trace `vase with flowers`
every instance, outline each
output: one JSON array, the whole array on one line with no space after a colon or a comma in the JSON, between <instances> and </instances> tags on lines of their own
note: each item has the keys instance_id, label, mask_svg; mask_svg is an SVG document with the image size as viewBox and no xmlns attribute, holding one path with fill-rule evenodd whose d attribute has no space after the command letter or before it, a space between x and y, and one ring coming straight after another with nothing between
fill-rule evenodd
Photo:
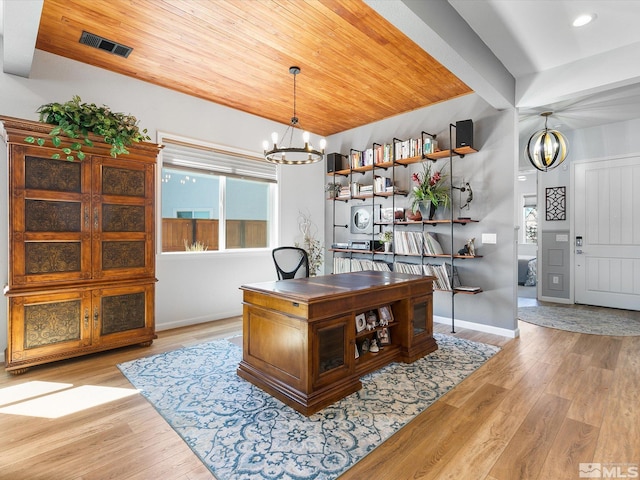
<instances>
[{"instance_id":1,"label":"vase with flowers","mask_svg":"<svg viewBox=\"0 0 640 480\"><path fill-rule=\"evenodd\" d=\"M438 206L448 207L450 203L450 195L449 186L445 181L447 176L439 170L432 172L432 163L428 162L423 162L423 173L413 173L412 176L413 187L411 191L411 196L412 202L411 207L413 212L421 210L422 218L432 220Z\"/></svg>"}]
</instances>

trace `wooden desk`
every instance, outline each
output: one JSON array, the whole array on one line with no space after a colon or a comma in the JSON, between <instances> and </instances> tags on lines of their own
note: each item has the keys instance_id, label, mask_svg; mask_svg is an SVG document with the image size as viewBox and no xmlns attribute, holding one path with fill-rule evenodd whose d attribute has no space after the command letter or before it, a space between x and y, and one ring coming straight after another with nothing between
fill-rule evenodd
<instances>
[{"instance_id":1,"label":"wooden desk","mask_svg":"<svg viewBox=\"0 0 640 480\"><path fill-rule=\"evenodd\" d=\"M307 416L362 388L360 377L393 361L412 362L438 348L433 336L432 301L432 282L434 278L399 273L366 271L243 285L243 358L237 370L237 374ZM360 347L365 338L371 339L380 328L356 332L355 316L389 305L394 318L387 328L390 335L391 344L383 346L379 353L361 353L356 359L356 344Z\"/></svg>"}]
</instances>

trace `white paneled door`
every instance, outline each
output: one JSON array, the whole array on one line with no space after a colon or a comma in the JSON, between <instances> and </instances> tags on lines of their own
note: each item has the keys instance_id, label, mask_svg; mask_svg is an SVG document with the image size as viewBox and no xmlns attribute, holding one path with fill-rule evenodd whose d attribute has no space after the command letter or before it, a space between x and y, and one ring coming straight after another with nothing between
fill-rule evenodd
<instances>
[{"instance_id":1,"label":"white paneled door","mask_svg":"<svg viewBox=\"0 0 640 480\"><path fill-rule=\"evenodd\" d=\"M640 156L635 156L575 164L574 179L575 221L574 225L575 243L574 270L575 286L574 295L575 303L636 310L640 310Z\"/></svg>"}]
</instances>

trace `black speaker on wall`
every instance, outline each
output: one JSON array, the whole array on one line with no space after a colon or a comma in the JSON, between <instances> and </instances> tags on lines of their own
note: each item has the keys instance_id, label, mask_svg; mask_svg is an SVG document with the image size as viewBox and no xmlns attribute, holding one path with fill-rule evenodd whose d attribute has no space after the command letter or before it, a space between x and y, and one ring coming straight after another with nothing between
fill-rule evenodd
<instances>
[{"instance_id":1,"label":"black speaker on wall","mask_svg":"<svg viewBox=\"0 0 640 480\"><path fill-rule=\"evenodd\" d=\"M470 118L469 120L457 121L456 124L456 148L469 147L473 148L473 122Z\"/></svg>"},{"instance_id":2,"label":"black speaker on wall","mask_svg":"<svg viewBox=\"0 0 640 480\"><path fill-rule=\"evenodd\" d=\"M327 165L327 173L331 173L337 171L343 170L347 168L344 161L345 156L339 153L330 153L326 155Z\"/></svg>"}]
</instances>

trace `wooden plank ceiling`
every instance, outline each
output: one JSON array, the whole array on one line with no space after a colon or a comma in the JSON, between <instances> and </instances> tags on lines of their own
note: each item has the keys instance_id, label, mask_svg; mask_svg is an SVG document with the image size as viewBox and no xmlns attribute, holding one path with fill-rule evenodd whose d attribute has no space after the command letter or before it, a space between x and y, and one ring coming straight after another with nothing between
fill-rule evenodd
<instances>
[{"instance_id":1,"label":"wooden plank ceiling","mask_svg":"<svg viewBox=\"0 0 640 480\"><path fill-rule=\"evenodd\" d=\"M428 54L360 0L45 0L36 47L42 50L168 88L282 123L289 123L293 110L293 76L289 72L289 66L298 65L296 112L302 128L326 136L466 94L472 91ZM133 48L132 54L125 58L78 43L83 30Z\"/></svg>"}]
</instances>

